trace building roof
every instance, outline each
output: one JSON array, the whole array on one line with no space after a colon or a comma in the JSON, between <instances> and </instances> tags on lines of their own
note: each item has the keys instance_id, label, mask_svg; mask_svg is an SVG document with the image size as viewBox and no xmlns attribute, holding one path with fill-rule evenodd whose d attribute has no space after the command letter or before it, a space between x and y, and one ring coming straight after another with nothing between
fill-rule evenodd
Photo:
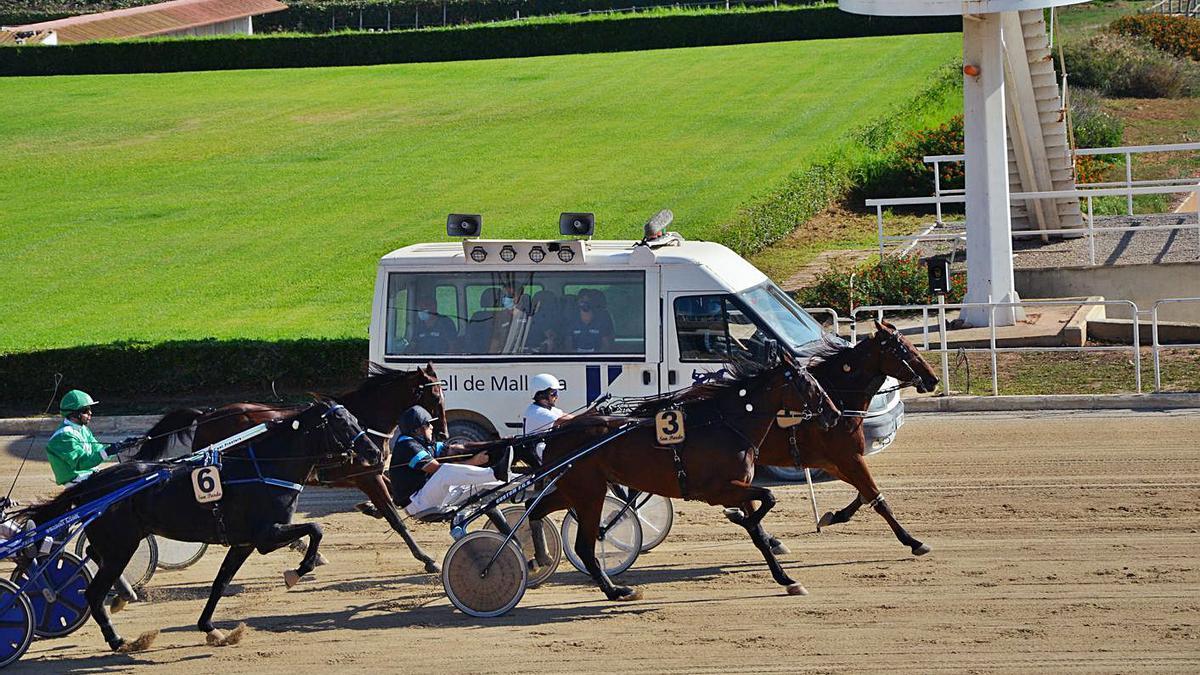
<instances>
[{"instance_id":1,"label":"building roof","mask_svg":"<svg viewBox=\"0 0 1200 675\"><path fill-rule=\"evenodd\" d=\"M9 31L55 31L60 44L97 40L155 36L230 20L285 10L287 6L276 0L172 0L167 2L99 13L81 15L50 21L8 28Z\"/></svg>"}]
</instances>

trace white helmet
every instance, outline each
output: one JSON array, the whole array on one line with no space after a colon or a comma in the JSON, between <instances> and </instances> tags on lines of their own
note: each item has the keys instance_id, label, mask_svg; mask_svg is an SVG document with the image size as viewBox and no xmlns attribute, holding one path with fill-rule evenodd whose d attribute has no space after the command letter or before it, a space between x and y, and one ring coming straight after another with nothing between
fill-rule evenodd
<instances>
[{"instance_id":1,"label":"white helmet","mask_svg":"<svg viewBox=\"0 0 1200 675\"><path fill-rule=\"evenodd\" d=\"M531 390L530 395L536 397L538 393L550 389L559 390L561 387L559 379L554 375L546 373L542 373L534 376L530 381Z\"/></svg>"}]
</instances>

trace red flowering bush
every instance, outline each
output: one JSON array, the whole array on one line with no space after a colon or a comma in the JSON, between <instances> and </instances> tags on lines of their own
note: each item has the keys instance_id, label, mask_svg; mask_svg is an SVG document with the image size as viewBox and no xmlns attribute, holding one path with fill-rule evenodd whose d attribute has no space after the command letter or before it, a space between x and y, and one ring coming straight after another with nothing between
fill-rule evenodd
<instances>
[{"instance_id":1,"label":"red flowering bush","mask_svg":"<svg viewBox=\"0 0 1200 675\"><path fill-rule=\"evenodd\" d=\"M1110 27L1113 31L1126 35L1145 37L1157 48L1177 56L1200 61L1200 19L1159 14L1143 14L1123 17L1113 22Z\"/></svg>"},{"instance_id":2,"label":"red flowering bush","mask_svg":"<svg viewBox=\"0 0 1200 675\"><path fill-rule=\"evenodd\" d=\"M814 284L797 292L797 301L805 307L831 307L844 316L849 315L852 293L854 306L890 304L896 305L926 304L933 301L928 292L928 278L925 264L917 255L885 258L878 263L868 262L851 269L829 269L818 276ZM951 275L951 290L946 302L961 302L966 290L966 276L960 272ZM853 287L851 290L851 275L853 275Z\"/></svg>"}]
</instances>

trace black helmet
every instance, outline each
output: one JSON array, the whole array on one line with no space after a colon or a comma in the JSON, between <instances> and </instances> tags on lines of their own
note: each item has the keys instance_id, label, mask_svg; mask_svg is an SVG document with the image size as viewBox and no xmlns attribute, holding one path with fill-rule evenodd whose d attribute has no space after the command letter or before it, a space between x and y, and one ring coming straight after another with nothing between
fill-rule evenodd
<instances>
[{"instance_id":1,"label":"black helmet","mask_svg":"<svg viewBox=\"0 0 1200 675\"><path fill-rule=\"evenodd\" d=\"M421 406L417 405L406 410L401 416L399 423L399 428L402 433L411 435L425 425L434 422L437 418L433 418L429 412Z\"/></svg>"}]
</instances>

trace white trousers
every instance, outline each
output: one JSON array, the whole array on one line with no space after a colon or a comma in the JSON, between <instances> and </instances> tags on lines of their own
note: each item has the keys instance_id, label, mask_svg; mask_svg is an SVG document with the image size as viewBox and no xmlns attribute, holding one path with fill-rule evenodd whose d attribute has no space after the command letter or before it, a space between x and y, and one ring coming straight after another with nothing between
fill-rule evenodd
<instances>
[{"instance_id":1,"label":"white trousers","mask_svg":"<svg viewBox=\"0 0 1200 675\"><path fill-rule=\"evenodd\" d=\"M404 509L410 516L432 511L441 510L460 503L478 492L501 485L491 468L460 464L441 464L422 488L411 496L411 503Z\"/></svg>"}]
</instances>

